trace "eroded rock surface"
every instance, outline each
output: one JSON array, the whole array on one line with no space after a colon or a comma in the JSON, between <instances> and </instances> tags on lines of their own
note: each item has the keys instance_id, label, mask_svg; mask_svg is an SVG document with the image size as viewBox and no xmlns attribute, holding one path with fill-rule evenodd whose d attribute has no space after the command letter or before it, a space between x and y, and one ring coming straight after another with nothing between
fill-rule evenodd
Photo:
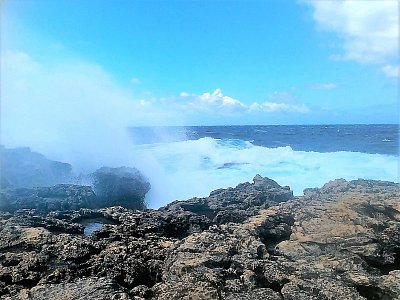
<instances>
[{"instance_id":1,"label":"eroded rock surface","mask_svg":"<svg viewBox=\"0 0 400 300\"><path fill-rule=\"evenodd\" d=\"M111 207L98 210L87 209L41 213L37 210L20 210L13 213L0 212L0 294L2 299L48 299L49 295L58 295L60 299L299 299L400 299L400 208L399 185L387 182L359 180L349 182L342 180L333 181L318 189L307 189L303 197L293 197L288 187L281 187L272 180L256 176L253 183L242 184L235 188L215 191L207 198L175 202L159 210L134 211L120 207ZM83 234L85 226L91 222L100 222L104 226L87 236Z\"/></svg>"},{"instance_id":2,"label":"eroded rock surface","mask_svg":"<svg viewBox=\"0 0 400 300\"><path fill-rule=\"evenodd\" d=\"M211 192L210 196L206 198L194 198L184 201L175 201L162 208L163 211L171 212L188 211L206 216L214 222L218 224L222 224L230 222L239 223L256 214L261 209L267 208L280 202L289 200L293 197L293 193L288 186L282 187L274 181L268 178L264 178L257 174L253 179L253 183L243 183L234 188L220 189Z\"/></svg>"},{"instance_id":3,"label":"eroded rock surface","mask_svg":"<svg viewBox=\"0 0 400 300\"><path fill-rule=\"evenodd\" d=\"M358 299L362 296L367 299L398 299L400 295L400 205L399 185L387 182L358 180L349 182L340 179L326 184L320 189L312 189L306 190L305 196L288 203L278 209L276 213L293 212L295 221L290 238L278 244L279 250L289 259L295 261L300 275L298 278L300 285L307 289L312 290L316 297L320 295L331 295L341 299ZM337 285L347 287L338 289Z\"/></svg>"},{"instance_id":4,"label":"eroded rock surface","mask_svg":"<svg viewBox=\"0 0 400 300\"><path fill-rule=\"evenodd\" d=\"M58 184L58 185L47 187L23 188L0 190L0 210L13 212L19 209L36 209L39 211L46 212L62 210L77 210L81 208L93 208L97 207L97 199L91 187L69 184Z\"/></svg>"},{"instance_id":5,"label":"eroded rock surface","mask_svg":"<svg viewBox=\"0 0 400 300\"><path fill-rule=\"evenodd\" d=\"M123 167L116 168L102 167L91 174L95 194L97 195L99 207L122 206L131 209L135 209L142 210L146 208L145 199L145 195L150 189L150 184L141 172L135 168Z\"/></svg>"},{"instance_id":6,"label":"eroded rock surface","mask_svg":"<svg viewBox=\"0 0 400 300\"><path fill-rule=\"evenodd\" d=\"M93 186L86 186L71 184L59 184L49 187L15 188L0 189L0 210L13 212L20 209L35 209L39 212L45 212L47 213L56 211L77 210L84 208L88 208L95 209L114 206L122 206L131 209L143 210L146 208L145 199L145 195L150 189L150 184L144 176L137 169L124 167L118 168L108 168L104 167L99 169L91 175L93 180Z\"/></svg>"}]
</instances>

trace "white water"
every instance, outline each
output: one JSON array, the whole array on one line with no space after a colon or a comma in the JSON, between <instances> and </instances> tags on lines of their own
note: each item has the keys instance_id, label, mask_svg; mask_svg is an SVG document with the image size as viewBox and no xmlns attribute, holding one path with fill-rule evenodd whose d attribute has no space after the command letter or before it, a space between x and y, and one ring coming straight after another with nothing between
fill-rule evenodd
<instances>
[{"instance_id":1,"label":"white water","mask_svg":"<svg viewBox=\"0 0 400 300\"><path fill-rule=\"evenodd\" d=\"M184 132L172 136L161 128L156 129L156 136L167 143L136 145L147 140L129 135L126 127L144 124L149 125L165 125L178 119L175 110L172 115L160 108L156 110L149 108L146 101L139 101L133 93L115 83L111 75L97 65L77 60L49 65L37 60L25 53L9 51L2 54L1 77L1 143L6 147L29 146L34 151L40 152L50 159L71 163L76 173L89 173L102 166L118 167L123 165L137 167L148 177L152 185L148 200L151 207L158 207L176 199L186 199L196 196L206 196L214 189L236 185L241 182L250 181L257 173L272 178L282 185L289 185L298 196L305 187L317 187L334 178L355 179L359 178L389 180L398 182L398 157L382 155L345 152L325 153L293 151L290 147L272 149L253 145L240 140L220 141L210 138L189 141L171 142L185 137Z\"/></svg>"},{"instance_id":2,"label":"white water","mask_svg":"<svg viewBox=\"0 0 400 300\"><path fill-rule=\"evenodd\" d=\"M134 156L140 158L137 167L142 170L149 179L152 185L152 189L147 196L149 206L155 208L177 199L182 200L197 196L201 197L208 196L212 190L236 185L242 182L251 181L256 174L269 177L282 185L289 185L296 195L302 195L303 189L310 187L319 187L328 181L338 178L350 180L361 178L385 180L398 182L398 156L349 152L320 153L316 152L294 151L290 147L270 148L255 146L250 143L239 140L220 140L209 138L200 138L202 139L167 143L150 144L136 146Z\"/></svg>"}]
</instances>

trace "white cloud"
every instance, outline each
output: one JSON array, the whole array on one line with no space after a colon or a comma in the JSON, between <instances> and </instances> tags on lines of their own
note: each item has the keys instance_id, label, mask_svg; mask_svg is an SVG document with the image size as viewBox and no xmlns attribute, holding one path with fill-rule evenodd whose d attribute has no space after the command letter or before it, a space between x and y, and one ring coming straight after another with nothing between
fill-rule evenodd
<instances>
[{"instance_id":1,"label":"white cloud","mask_svg":"<svg viewBox=\"0 0 400 300\"><path fill-rule=\"evenodd\" d=\"M246 107L242 102L229 96L224 95L220 89L215 89L212 93L206 92L200 95L194 94L190 94L186 92L181 92L179 96L184 100L184 103L179 105L180 109L191 112L196 111L207 113L216 114L231 114L231 113L244 111Z\"/></svg>"},{"instance_id":2,"label":"white cloud","mask_svg":"<svg viewBox=\"0 0 400 300\"><path fill-rule=\"evenodd\" d=\"M149 106L153 103L149 100L145 99L140 99L142 100L139 100L140 105L144 107L147 106Z\"/></svg>"},{"instance_id":3,"label":"white cloud","mask_svg":"<svg viewBox=\"0 0 400 300\"><path fill-rule=\"evenodd\" d=\"M135 84L139 84L140 83L140 79L135 77L131 78L131 83Z\"/></svg>"},{"instance_id":4,"label":"white cloud","mask_svg":"<svg viewBox=\"0 0 400 300\"><path fill-rule=\"evenodd\" d=\"M291 92L283 91L275 91L268 97L269 101L274 102L290 103L295 101L295 97Z\"/></svg>"},{"instance_id":5,"label":"white cloud","mask_svg":"<svg viewBox=\"0 0 400 300\"><path fill-rule=\"evenodd\" d=\"M313 17L321 29L336 33L342 41L343 55L334 54L335 57L349 60L353 60L362 63L383 63L393 59L398 59L399 15L399 3L397 0L375 1L318 1L306 0L305 2L313 7Z\"/></svg>"},{"instance_id":6,"label":"white cloud","mask_svg":"<svg viewBox=\"0 0 400 300\"><path fill-rule=\"evenodd\" d=\"M310 111L308 107L303 104L300 104L295 101L295 97L289 92L279 92L277 91L268 97L268 101L261 103L255 102L248 105L240 101L229 96L224 95L220 89L216 89L211 93L204 93L200 95L191 94L192 100L184 109L188 109L222 114L226 113L249 114L257 112L271 113L280 112L306 113ZM190 94L185 94L184 97L188 97Z\"/></svg>"},{"instance_id":7,"label":"white cloud","mask_svg":"<svg viewBox=\"0 0 400 300\"><path fill-rule=\"evenodd\" d=\"M223 95L222 91L220 89L216 89L211 93L204 93L201 95L196 97L196 103L204 104L222 108L223 107L245 107L245 105L238 100L235 99L229 96Z\"/></svg>"},{"instance_id":8,"label":"white cloud","mask_svg":"<svg viewBox=\"0 0 400 300\"><path fill-rule=\"evenodd\" d=\"M315 84L310 85L311 90L312 89L319 90L330 90L338 88L338 84L334 83L317 83Z\"/></svg>"},{"instance_id":9,"label":"white cloud","mask_svg":"<svg viewBox=\"0 0 400 300\"><path fill-rule=\"evenodd\" d=\"M282 111L291 112L306 113L310 111L308 107L303 104L298 104L282 103L270 102L268 101L260 104L258 103L252 103L249 107L249 111L258 111L267 112L269 113Z\"/></svg>"},{"instance_id":10,"label":"white cloud","mask_svg":"<svg viewBox=\"0 0 400 300\"><path fill-rule=\"evenodd\" d=\"M387 77L392 78L399 78L400 76L400 66L389 65L385 65L385 66L381 68L381 70Z\"/></svg>"},{"instance_id":11,"label":"white cloud","mask_svg":"<svg viewBox=\"0 0 400 300\"><path fill-rule=\"evenodd\" d=\"M190 94L186 92L182 92L178 95L180 95L180 97L189 97L190 95Z\"/></svg>"},{"instance_id":12,"label":"white cloud","mask_svg":"<svg viewBox=\"0 0 400 300\"><path fill-rule=\"evenodd\" d=\"M311 110L305 105L297 102L296 95L295 97L294 93L296 89L293 87L287 91L276 91L272 93L272 94L268 96L268 100L262 103L256 103L258 102L252 103L249 107L249 111L258 111L270 113L279 112L305 113L307 113Z\"/></svg>"}]
</instances>

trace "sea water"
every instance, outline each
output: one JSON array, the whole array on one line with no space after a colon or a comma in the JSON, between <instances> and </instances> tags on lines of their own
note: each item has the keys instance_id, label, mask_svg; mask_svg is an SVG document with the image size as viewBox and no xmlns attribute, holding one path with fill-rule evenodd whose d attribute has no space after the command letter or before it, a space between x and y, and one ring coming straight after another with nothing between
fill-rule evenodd
<instances>
[{"instance_id":1,"label":"sea water","mask_svg":"<svg viewBox=\"0 0 400 300\"><path fill-rule=\"evenodd\" d=\"M257 174L273 179L281 185L289 185L296 195L302 195L304 189L310 187L319 187L330 180L341 178L348 180L363 178L399 182L399 137L398 125L332 125L328 126L231 126L131 128L130 132L135 143L135 156L140 157L141 163L139 167L149 179L152 187L146 198L150 207L156 208L177 199L182 200L194 197L207 197L212 190L234 186L242 182L250 181Z\"/></svg>"}]
</instances>

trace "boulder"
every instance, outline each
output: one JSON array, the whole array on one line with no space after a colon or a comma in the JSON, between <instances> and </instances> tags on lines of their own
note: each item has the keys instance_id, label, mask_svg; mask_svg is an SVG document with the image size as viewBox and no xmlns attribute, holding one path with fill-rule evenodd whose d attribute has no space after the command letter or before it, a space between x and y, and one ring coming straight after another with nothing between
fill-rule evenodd
<instances>
[{"instance_id":1,"label":"boulder","mask_svg":"<svg viewBox=\"0 0 400 300\"><path fill-rule=\"evenodd\" d=\"M135 168L123 167L116 168L102 167L91 174L95 194L97 195L99 207L122 206L126 208L142 210L146 208L145 197L146 193L150 190L150 184L141 172Z\"/></svg>"}]
</instances>

